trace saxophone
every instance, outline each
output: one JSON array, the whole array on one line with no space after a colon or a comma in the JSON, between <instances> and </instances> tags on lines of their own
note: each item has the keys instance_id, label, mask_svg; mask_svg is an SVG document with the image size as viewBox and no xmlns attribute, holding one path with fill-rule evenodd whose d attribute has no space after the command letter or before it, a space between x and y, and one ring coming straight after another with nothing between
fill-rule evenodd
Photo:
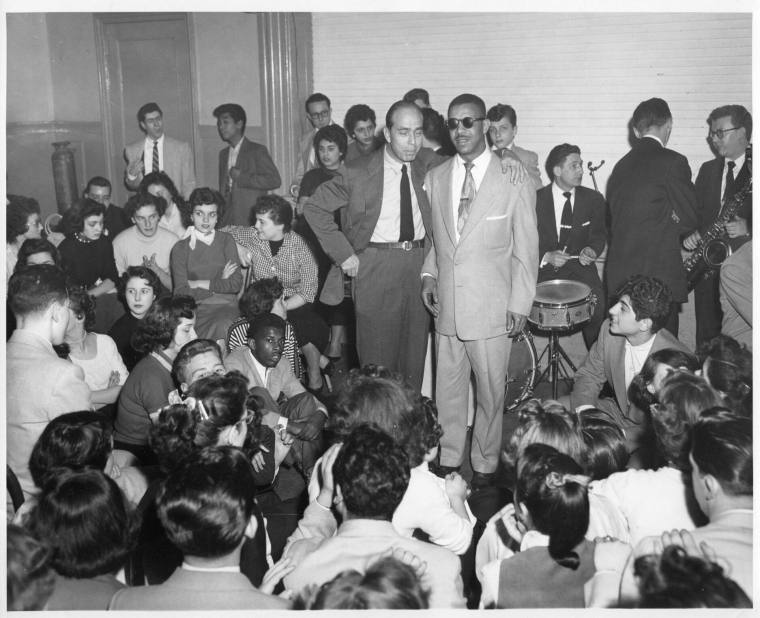
<instances>
[{"instance_id":1,"label":"saxophone","mask_svg":"<svg viewBox=\"0 0 760 618\"><path fill-rule=\"evenodd\" d=\"M751 148L747 150L746 158L749 177L745 183L724 206L720 215L702 236L698 244L689 257L682 263L687 277L688 290L690 291L703 280L711 277L718 271L723 263L731 254L732 250L724 229L725 224L732 220L745 200L752 190Z\"/></svg>"}]
</instances>

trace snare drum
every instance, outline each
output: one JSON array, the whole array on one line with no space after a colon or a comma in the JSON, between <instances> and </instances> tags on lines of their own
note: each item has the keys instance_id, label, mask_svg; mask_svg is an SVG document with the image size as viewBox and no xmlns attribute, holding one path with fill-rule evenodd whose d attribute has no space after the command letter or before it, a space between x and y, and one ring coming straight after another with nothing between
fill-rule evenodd
<instances>
[{"instance_id":1,"label":"snare drum","mask_svg":"<svg viewBox=\"0 0 760 618\"><path fill-rule=\"evenodd\" d=\"M534 302L528 320L542 330L569 330L575 326L591 319L593 315L597 299L591 292L591 288L584 283L570 280L558 279L538 283Z\"/></svg>"}]
</instances>

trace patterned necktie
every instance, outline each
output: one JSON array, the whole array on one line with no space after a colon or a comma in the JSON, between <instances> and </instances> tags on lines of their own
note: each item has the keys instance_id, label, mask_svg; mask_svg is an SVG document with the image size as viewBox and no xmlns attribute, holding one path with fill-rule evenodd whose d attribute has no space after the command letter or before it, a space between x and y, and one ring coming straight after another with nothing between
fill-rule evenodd
<instances>
[{"instance_id":1,"label":"patterned necktie","mask_svg":"<svg viewBox=\"0 0 760 618\"><path fill-rule=\"evenodd\" d=\"M474 200L476 191L474 179L472 175L473 162L464 162L465 172L465 178L462 187L458 211L457 228L458 233L461 235L463 228L468 217Z\"/></svg>"},{"instance_id":2,"label":"patterned necktie","mask_svg":"<svg viewBox=\"0 0 760 618\"><path fill-rule=\"evenodd\" d=\"M400 231L399 242L414 240L414 228L412 208L411 190L407 170L407 166L403 165L401 170L402 174L400 184Z\"/></svg>"},{"instance_id":3,"label":"patterned necktie","mask_svg":"<svg viewBox=\"0 0 760 618\"><path fill-rule=\"evenodd\" d=\"M560 247L566 247L569 236L572 226L572 209L570 197L571 197L571 192L563 192L563 196L566 198L561 215L559 242Z\"/></svg>"},{"instance_id":4,"label":"patterned necktie","mask_svg":"<svg viewBox=\"0 0 760 618\"><path fill-rule=\"evenodd\" d=\"M153 141L152 160L152 167L151 171L156 172L160 171L159 164L158 139Z\"/></svg>"},{"instance_id":5,"label":"patterned necktie","mask_svg":"<svg viewBox=\"0 0 760 618\"><path fill-rule=\"evenodd\" d=\"M733 161L728 161L727 166L725 188L723 193L722 206L733 196L734 192L734 183L735 185L734 170L736 163Z\"/></svg>"}]
</instances>

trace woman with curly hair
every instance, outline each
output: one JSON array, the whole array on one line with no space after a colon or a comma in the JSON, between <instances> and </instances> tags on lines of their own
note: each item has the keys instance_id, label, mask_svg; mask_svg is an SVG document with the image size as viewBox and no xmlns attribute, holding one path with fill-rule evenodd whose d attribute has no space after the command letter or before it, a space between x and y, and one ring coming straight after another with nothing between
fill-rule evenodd
<instances>
[{"instance_id":1,"label":"woman with curly hair","mask_svg":"<svg viewBox=\"0 0 760 618\"><path fill-rule=\"evenodd\" d=\"M189 200L192 222L188 236L175 244L171 251L171 268L175 294L191 295L198 303L197 320L197 330L201 337L217 340L224 340L228 328L237 316L236 297L243 284L243 277L240 269L235 241L228 233L217 229L218 223L223 217L225 205L220 192L204 187L193 190Z\"/></svg>"},{"instance_id":2,"label":"woman with curly hair","mask_svg":"<svg viewBox=\"0 0 760 618\"><path fill-rule=\"evenodd\" d=\"M57 575L54 592L47 605L47 610L106 610L114 593L124 587L114 576L124 564L135 543L139 518L129 506L127 500L115 482L99 470L90 469L78 471L65 470L49 476L44 484L36 505L30 513L27 528L34 537L52 550L51 563Z\"/></svg>"},{"instance_id":3,"label":"woman with curly hair","mask_svg":"<svg viewBox=\"0 0 760 618\"><path fill-rule=\"evenodd\" d=\"M32 198L7 194L6 219L6 275L8 280L14 271L18 257L20 246L28 239L40 239L43 226L41 220L39 203Z\"/></svg>"},{"instance_id":4,"label":"woman with curly hair","mask_svg":"<svg viewBox=\"0 0 760 618\"><path fill-rule=\"evenodd\" d=\"M106 333L116 319L123 314L123 309L116 296L116 282L118 278L111 241L104 233L105 206L91 199L84 198L69 208L63 215L63 225L67 236L59 245L63 268L73 284L85 287L90 295L98 299L96 310L96 322L93 329L97 332Z\"/></svg>"},{"instance_id":5,"label":"woman with curly hair","mask_svg":"<svg viewBox=\"0 0 760 618\"><path fill-rule=\"evenodd\" d=\"M64 342L68 347L68 356L72 362L82 368L85 380L92 392L92 402L96 409L115 403L128 376L128 371L112 338L110 336L87 331L95 322L95 300L82 288L69 289L69 306L70 318L64 338Z\"/></svg>"},{"instance_id":6,"label":"woman with curly hair","mask_svg":"<svg viewBox=\"0 0 760 618\"><path fill-rule=\"evenodd\" d=\"M163 171L148 173L143 179L139 188L139 192L161 197L165 200L166 208L159 221L159 226L172 232L180 239L187 237L187 228L192 224L187 204L180 194L171 178Z\"/></svg>"},{"instance_id":7,"label":"woman with curly hair","mask_svg":"<svg viewBox=\"0 0 760 618\"><path fill-rule=\"evenodd\" d=\"M18 272L19 269L26 266L40 264L61 265L61 257L57 247L47 240L40 238L32 238L24 240L18 252L18 259L12 272Z\"/></svg>"},{"instance_id":8,"label":"woman with curly hair","mask_svg":"<svg viewBox=\"0 0 760 618\"><path fill-rule=\"evenodd\" d=\"M162 297L154 303L136 330L133 341L135 348L146 355L134 368L127 379L118 400L117 414L114 425L114 447L132 452L143 465L153 464L156 458L148 446L148 435L151 425L150 416L168 403L168 395L174 388L171 371L174 358L186 343L197 338L194 327L196 306L195 300L187 296Z\"/></svg>"}]
</instances>

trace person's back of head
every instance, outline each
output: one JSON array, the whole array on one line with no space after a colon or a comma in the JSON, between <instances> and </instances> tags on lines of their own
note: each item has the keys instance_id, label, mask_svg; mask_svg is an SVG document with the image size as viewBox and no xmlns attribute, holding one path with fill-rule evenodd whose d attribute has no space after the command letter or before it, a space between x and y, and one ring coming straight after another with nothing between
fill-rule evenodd
<instances>
[{"instance_id":1,"label":"person's back of head","mask_svg":"<svg viewBox=\"0 0 760 618\"><path fill-rule=\"evenodd\" d=\"M283 294L284 289L281 283L277 277L258 279L251 283L242 294L238 302L238 307L241 314L250 323L258 316L262 314L271 312L276 302Z\"/></svg>"},{"instance_id":2,"label":"person's back of head","mask_svg":"<svg viewBox=\"0 0 760 618\"><path fill-rule=\"evenodd\" d=\"M668 371L666 375L675 370L683 370L693 373L699 369L699 362L694 355L676 348L664 348L653 352L646 358L640 371L634 377L628 389L628 397L630 402L642 411L648 410L650 405L657 402L657 393L661 387L661 381L666 376L658 375L659 368L663 366Z\"/></svg>"},{"instance_id":3,"label":"person's back of head","mask_svg":"<svg viewBox=\"0 0 760 618\"><path fill-rule=\"evenodd\" d=\"M158 515L170 541L185 555L212 559L225 556L235 551L244 541L246 530L250 530L255 507L253 467L246 455L235 447L209 447L192 454L164 480L156 499Z\"/></svg>"},{"instance_id":4,"label":"person's back of head","mask_svg":"<svg viewBox=\"0 0 760 618\"><path fill-rule=\"evenodd\" d=\"M571 458L544 444L532 444L525 449L518 461L515 503L521 510L523 505L527 508L529 519L535 529L549 537L548 554L561 566L576 570L581 561L574 549L584 538L589 524L588 477L584 476L581 466Z\"/></svg>"},{"instance_id":5,"label":"person's back of head","mask_svg":"<svg viewBox=\"0 0 760 618\"><path fill-rule=\"evenodd\" d=\"M420 100L424 106L429 107L430 103L429 95L428 91L422 88L413 88L406 93L403 97L402 101L409 103L415 103Z\"/></svg>"},{"instance_id":6,"label":"person's back of head","mask_svg":"<svg viewBox=\"0 0 760 618\"><path fill-rule=\"evenodd\" d=\"M415 399L414 393L405 383L402 376L381 366L366 365L360 369L352 369L337 395L334 408L328 421L328 429L339 438L345 436L356 426L363 423L374 423L395 438L399 436L399 425L401 414L412 409Z\"/></svg>"},{"instance_id":7,"label":"person's back of head","mask_svg":"<svg viewBox=\"0 0 760 618\"><path fill-rule=\"evenodd\" d=\"M722 405L723 403L719 393L705 380L699 376L683 371L672 373L665 378L658 396L659 404L677 407L684 412L690 424L696 421L700 414L706 409Z\"/></svg>"},{"instance_id":8,"label":"person's back of head","mask_svg":"<svg viewBox=\"0 0 760 618\"><path fill-rule=\"evenodd\" d=\"M29 238L24 241L19 249L17 262L14 268L14 273L28 266L45 263L61 267L61 257L57 247L46 239L40 238ZM35 256L47 259L45 253L51 257L50 262L37 261L29 264L31 256Z\"/></svg>"},{"instance_id":9,"label":"person's back of head","mask_svg":"<svg viewBox=\"0 0 760 618\"><path fill-rule=\"evenodd\" d=\"M579 414L581 435L585 446L585 464L586 472L594 481L606 478L612 474L624 470L630 456L626 444L625 435L618 425L598 409L586 409Z\"/></svg>"},{"instance_id":10,"label":"person's back of head","mask_svg":"<svg viewBox=\"0 0 760 618\"><path fill-rule=\"evenodd\" d=\"M380 559L371 564L363 574L355 570L344 571L318 588L306 599L298 600L294 606L298 609L428 609L430 592L423 587L417 574L413 568L393 557L389 556Z\"/></svg>"},{"instance_id":11,"label":"person's back of head","mask_svg":"<svg viewBox=\"0 0 760 618\"><path fill-rule=\"evenodd\" d=\"M689 555L681 546L670 545L665 547L661 555L646 555L636 558L634 565L634 573L638 579L640 599L636 607L642 608L752 608L752 602L734 580L728 578L721 566L702 557Z\"/></svg>"},{"instance_id":12,"label":"person's back of head","mask_svg":"<svg viewBox=\"0 0 760 618\"><path fill-rule=\"evenodd\" d=\"M537 399L530 399L522 404L518 409L518 424L511 436L502 454L503 461L513 468L527 446L536 443L548 445L569 456L577 462L582 462L585 448L578 426L576 415L570 412L558 402L553 400L546 400L542 402Z\"/></svg>"},{"instance_id":13,"label":"person's back of head","mask_svg":"<svg viewBox=\"0 0 760 618\"><path fill-rule=\"evenodd\" d=\"M691 428L690 443L690 457L696 465L700 476L710 475L719 483L722 491L729 496L753 496L753 488L752 419L738 415L725 408L715 408L703 412Z\"/></svg>"},{"instance_id":14,"label":"person's back of head","mask_svg":"<svg viewBox=\"0 0 760 618\"><path fill-rule=\"evenodd\" d=\"M65 470L48 477L42 488L37 502L29 514L27 527L33 536L52 549L52 565L59 574L73 578L88 578L115 573L124 563L135 542L139 519L114 481L99 470L88 469L80 471Z\"/></svg>"},{"instance_id":15,"label":"person's back of head","mask_svg":"<svg viewBox=\"0 0 760 618\"><path fill-rule=\"evenodd\" d=\"M412 409L401 414L397 441L407 455L411 469L418 466L424 461L430 461L426 456L437 447L443 434L443 430L438 421L438 414L435 402L429 398L421 397Z\"/></svg>"},{"instance_id":16,"label":"person's back of head","mask_svg":"<svg viewBox=\"0 0 760 618\"><path fill-rule=\"evenodd\" d=\"M30 457L29 466L33 481L38 488L42 487L50 474L56 474L56 469L65 468L76 471L88 468L104 470L112 450L111 443L112 429L105 415L99 412L83 411L63 414L48 423L35 444Z\"/></svg>"},{"instance_id":17,"label":"person's back of head","mask_svg":"<svg viewBox=\"0 0 760 618\"><path fill-rule=\"evenodd\" d=\"M8 283L8 301L11 309L18 318L44 314L54 304L64 306L68 297L65 274L59 267L45 264L40 264L27 267L21 271L13 274Z\"/></svg>"},{"instance_id":18,"label":"person's back of head","mask_svg":"<svg viewBox=\"0 0 760 618\"><path fill-rule=\"evenodd\" d=\"M423 135L428 140L439 145L443 143L445 136L445 124L443 116L437 111L430 108L425 108L422 110L423 120Z\"/></svg>"},{"instance_id":19,"label":"person's back of head","mask_svg":"<svg viewBox=\"0 0 760 618\"><path fill-rule=\"evenodd\" d=\"M753 365L752 354L745 346L729 336L721 334L700 345L697 351L702 368L702 376L717 390L722 394L728 406L738 413L751 416L752 410L752 371Z\"/></svg>"},{"instance_id":20,"label":"person's back of head","mask_svg":"<svg viewBox=\"0 0 760 618\"><path fill-rule=\"evenodd\" d=\"M333 473L336 490L342 498L342 502L349 516L356 518L385 520L390 521L394 512L400 503L409 483L410 469L406 454L387 433L375 425L363 424L353 429L344 441L336 458L333 468Z\"/></svg>"},{"instance_id":21,"label":"person's back of head","mask_svg":"<svg viewBox=\"0 0 760 618\"><path fill-rule=\"evenodd\" d=\"M659 128L673 118L667 102L660 98L652 98L640 103L634 111L631 123L635 130L642 135L652 128Z\"/></svg>"},{"instance_id":22,"label":"person's back of head","mask_svg":"<svg viewBox=\"0 0 760 618\"><path fill-rule=\"evenodd\" d=\"M51 550L35 539L25 530L20 526L9 524L7 528L7 609L11 611L20 611L43 610L55 587L55 577L54 572L50 565Z\"/></svg>"}]
</instances>

